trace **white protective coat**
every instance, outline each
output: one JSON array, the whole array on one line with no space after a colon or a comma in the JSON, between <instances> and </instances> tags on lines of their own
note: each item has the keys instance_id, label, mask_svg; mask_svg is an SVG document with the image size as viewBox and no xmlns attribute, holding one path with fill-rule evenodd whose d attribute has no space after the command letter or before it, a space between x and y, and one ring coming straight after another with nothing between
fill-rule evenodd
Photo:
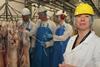
<instances>
[{"instance_id":1,"label":"white protective coat","mask_svg":"<svg viewBox=\"0 0 100 67\"><path fill-rule=\"evenodd\" d=\"M23 20L20 20L17 24L18 26L23 25L25 29L26 28L32 29L29 31L29 36L32 36L33 37L35 28L35 23L34 23L30 20L29 19L29 23L24 23ZM35 47L34 43L35 43L34 37L33 39L32 37L32 40L31 47Z\"/></svg>"},{"instance_id":2,"label":"white protective coat","mask_svg":"<svg viewBox=\"0 0 100 67\"><path fill-rule=\"evenodd\" d=\"M86 41L83 41L80 45L76 46L72 51L72 48L73 44L77 36L77 35L72 37L69 41L68 44L68 45L64 54L64 63L67 64L71 64L76 66L77 67L100 67L100 38L96 36L94 32L92 31L89 36L84 40Z\"/></svg>"},{"instance_id":3,"label":"white protective coat","mask_svg":"<svg viewBox=\"0 0 100 67\"><path fill-rule=\"evenodd\" d=\"M65 26L65 30L63 35L59 36L57 35L53 35L53 40L56 41L64 41L73 34L73 30L71 25L67 23L63 22L62 26ZM60 27L60 25L58 25L56 29Z\"/></svg>"}]
</instances>

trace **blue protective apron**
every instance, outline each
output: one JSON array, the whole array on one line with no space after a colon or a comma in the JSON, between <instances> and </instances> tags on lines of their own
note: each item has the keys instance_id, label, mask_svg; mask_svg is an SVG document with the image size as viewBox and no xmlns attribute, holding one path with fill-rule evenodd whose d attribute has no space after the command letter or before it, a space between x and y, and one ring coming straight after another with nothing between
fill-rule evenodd
<instances>
[{"instance_id":1,"label":"blue protective apron","mask_svg":"<svg viewBox=\"0 0 100 67\"><path fill-rule=\"evenodd\" d=\"M54 42L53 51L53 57L52 55L53 58L52 63L52 67L58 67L58 65L62 63L63 59L63 54L66 48L68 40L69 40L69 38L64 41L56 41ZM65 31L64 27L65 29L65 26L60 26L56 31L56 33L55 34L59 36L63 35Z\"/></svg>"},{"instance_id":2,"label":"blue protective apron","mask_svg":"<svg viewBox=\"0 0 100 67\"><path fill-rule=\"evenodd\" d=\"M50 63L49 60L50 60L49 56L50 52L49 53L49 48L46 48L44 47L45 43L46 42L51 40L52 38L53 37L49 35L52 35L52 33L48 26L49 26L47 23L47 27L42 27L40 23L40 27L37 29L36 38L37 39L35 45L36 45L35 52L35 56L33 62L34 60L33 65L32 67L50 67Z\"/></svg>"}]
</instances>

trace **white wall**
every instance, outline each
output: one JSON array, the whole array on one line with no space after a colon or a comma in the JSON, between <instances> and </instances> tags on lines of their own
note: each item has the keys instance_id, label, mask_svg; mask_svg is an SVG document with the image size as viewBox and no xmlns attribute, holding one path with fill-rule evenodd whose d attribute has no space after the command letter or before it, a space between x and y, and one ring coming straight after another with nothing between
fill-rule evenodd
<instances>
[{"instance_id":1,"label":"white wall","mask_svg":"<svg viewBox=\"0 0 100 67\"><path fill-rule=\"evenodd\" d=\"M100 19L95 19L93 24L93 28L97 35L100 36Z\"/></svg>"}]
</instances>

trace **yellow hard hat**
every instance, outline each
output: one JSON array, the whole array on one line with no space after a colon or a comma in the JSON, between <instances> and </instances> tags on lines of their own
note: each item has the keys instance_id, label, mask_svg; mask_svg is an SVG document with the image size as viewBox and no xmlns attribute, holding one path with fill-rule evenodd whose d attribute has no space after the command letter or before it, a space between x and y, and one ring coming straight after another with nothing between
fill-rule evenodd
<instances>
[{"instance_id":1,"label":"yellow hard hat","mask_svg":"<svg viewBox=\"0 0 100 67\"><path fill-rule=\"evenodd\" d=\"M94 10L93 9L89 4L85 3L81 3L76 7L74 15L77 16L75 15L86 14L94 15Z\"/></svg>"}]
</instances>

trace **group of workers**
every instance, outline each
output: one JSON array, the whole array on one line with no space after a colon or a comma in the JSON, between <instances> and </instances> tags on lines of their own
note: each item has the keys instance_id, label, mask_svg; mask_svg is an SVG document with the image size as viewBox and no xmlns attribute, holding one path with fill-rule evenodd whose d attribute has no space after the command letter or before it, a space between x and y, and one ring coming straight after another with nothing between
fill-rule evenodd
<instances>
[{"instance_id":1,"label":"group of workers","mask_svg":"<svg viewBox=\"0 0 100 67\"><path fill-rule=\"evenodd\" d=\"M22 19L19 23L18 21L18 25L20 25L24 27L24 30L27 30L28 35L29 33L30 44L29 55L30 63L30 67L100 67L100 38L97 36L96 35L92 28L94 12L93 8L88 4L86 3L81 3L76 7L74 15L73 24L75 28L73 28L77 31L77 35L73 36L72 37L73 31L73 29L71 25L65 22L65 19L67 15L65 11L61 10L56 13L57 19L59 22L57 26L53 21L51 21L48 16L46 8L42 7L42 6L40 7L38 12L39 18L38 22L34 23L29 19L31 14L29 10L26 8L23 9L22 14Z\"/></svg>"}]
</instances>

